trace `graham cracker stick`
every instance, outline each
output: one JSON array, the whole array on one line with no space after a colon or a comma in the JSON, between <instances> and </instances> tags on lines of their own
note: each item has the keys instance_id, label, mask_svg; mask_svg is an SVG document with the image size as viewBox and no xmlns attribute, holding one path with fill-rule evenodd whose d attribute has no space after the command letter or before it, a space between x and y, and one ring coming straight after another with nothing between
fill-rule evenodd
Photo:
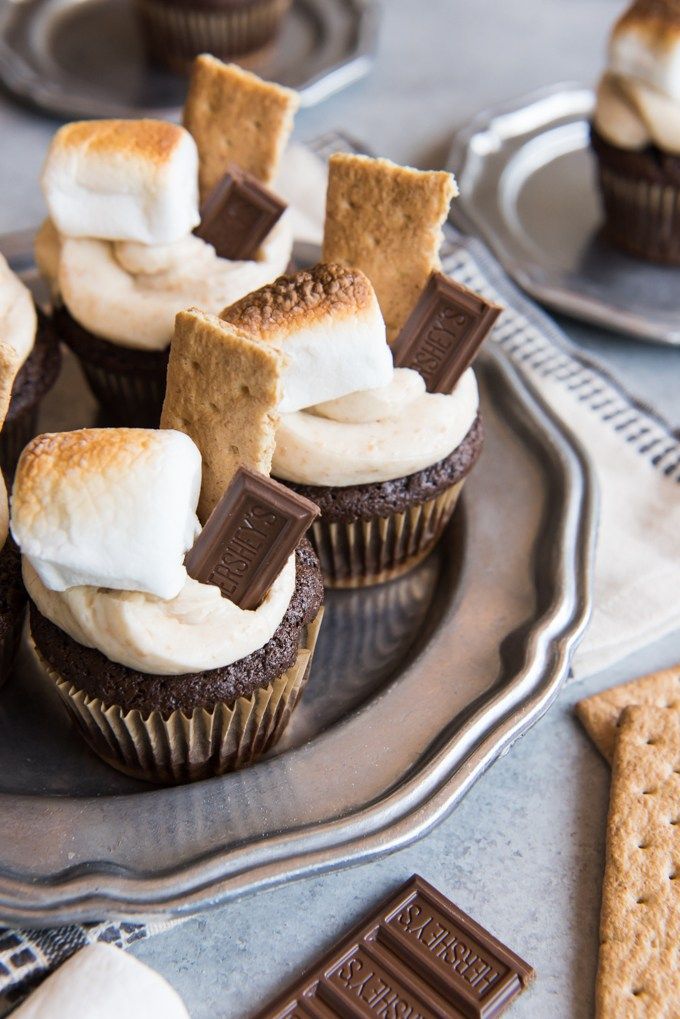
<instances>
[{"instance_id":1,"label":"graham cracker stick","mask_svg":"<svg viewBox=\"0 0 680 1019\"><path fill-rule=\"evenodd\" d=\"M0 341L0 431L4 425L8 410L14 383L20 367L19 358L17 352L10 344Z\"/></svg>"},{"instance_id":2,"label":"graham cracker stick","mask_svg":"<svg viewBox=\"0 0 680 1019\"><path fill-rule=\"evenodd\" d=\"M622 712L627 706L646 704L674 708L680 712L680 664L671 668L652 673L632 681L606 690L580 701L576 705L576 713L590 737L606 759L611 762L613 757L618 723Z\"/></svg>"},{"instance_id":3,"label":"graham cracker stick","mask_svg":"<svg viewBox=\"0 0 680 1019\"><path fill-rule=\"evenodd\" d=\"M323 261L338 263L363 270L373 284L386 323L389 342L394 340L416 303L432 272L441 269L439 250L442 238L442 226L448 214L451 199L458 194L453 175L442 171L421 171L397 165L387 160L347 154L335 154L330 159L323 252Z\"/></svg>"},{"instance_id":4,"label":"graham cracker stick","mask_svg":"<svg viewBox=\"0 0 680 1019\"><path fill-rule=\"evenodd\" d=\"M198 509L199 518L203 523L221 497L239 466L246 466L269 476L275 443L275 434L278 418L277 407L281 397L281 353L273 347L253 340L216 317L194 309L178 313L170 353L166 392L160 427L177 429L189 435L199 448L203 459L202 486Z\"/></svg>"},{"instance_id":5,"label":"graham cracker stick","mask_svg":"<svg viewBox=\"0 0 680 1019\"><path fill-rule=\"evenodd\" d=\"M677 1016L680 1005L680 968L677 949L680 944L680 712L647 705L626 708L622 714L614 756L600 930L600 951L596 990L596 1014L599 1019L623 1019Z\"/></svg>"},{"instance_id":6,"label":"graham cracker stick","mask_svg":"<svg viewBox=\"0 0 680 1019\"><path fill-rule=\"evenodd\" d=\"M299 96L294 91L265 81L233 64L226 64L209 55L200 55L194 62L183 117L184 125L194 137L199 151L199 183L202 202L222 178L231 162L252 174L265 185L271 185L275 177L282 153L292 129L294 116L299 106Z\"/></svg>"}]
</instances>

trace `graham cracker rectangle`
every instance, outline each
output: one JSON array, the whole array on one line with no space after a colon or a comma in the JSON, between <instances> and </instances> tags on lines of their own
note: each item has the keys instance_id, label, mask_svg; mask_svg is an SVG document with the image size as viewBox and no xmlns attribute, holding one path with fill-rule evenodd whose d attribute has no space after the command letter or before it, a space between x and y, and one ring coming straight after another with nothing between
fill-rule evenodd
<instances>
[{"instance_id":1,"label":"graham cracker rectangle","mask_svg":"<svg viewBox=\"0 0 680 1019\"><path fill-rule=\"evenodd\" d=\"M13 388L20 366L19 356L13 346L4 342L0 341L0 429L3 427L7 414Z\"/></svg>"},{"instance_id":2,"label":"graham cracker rectangle","mask_svg":"<svg viewBox=\"0 0 680 1019\"><path fill-rule=\"evenodd\" d=\"M674 1017L680 1015L680 966L677 959L680 942L680 713L671 709L645 705L626 708L621 716L614 755L600 929L600 949L596 991L596 1014L599 1019L630 1019L634 1017Z\"/></svg>"},{"instance_id":3,"label":"graham cracker rectangle","mask_svg":"<svg viewBox=\"0 0 680 1019\"><path fill-rule=\"evenodd\" d=\"M680 664L668 669L655 672L632 681L606 690L582 700L576 704L576 713L590 737L606 759L611 762L614 752L617 727L622 712L627 706L648 704L663 707L672 707L680 711Z\"/></svg>"},{"instance_id":4,"label":"graham cracker rectangle","mask_svg":"<svg viewBox=\"0 0 680 1019\"><path fill-rule=\"evenodd\" d=\"M184 106L183 123L195 139L199 153L199 180L201 200L204 201L232 163L253 175L265 185L270 186L275 178L282 153L292 130L294 116L299 106L299 96L293 90L264 81L255 75L233 64L227 64L205 53L194 61L187 98Z\"/></svg>"},{"instance_id":5,"label":"graham cracker rectangle","mask_svg":"<svg viewBox=\"0 0 680 1019\"><path fill-rule=\"evenodd\" d=\"M275 443L275 435L278 418L277 409L281 396L281 354L275 347L252 340L218 318L194 309L178 313L170 352L166 392L160 427L181 430L191 437L201 452L203 463L202 486L198 509L199 518L204 523L225 491L239 466L245 466L269 476Z\"/></svg>"},{"instance_id":6,"label":"graham cracker rectangle","mask_svg":"<svg viewBox=\"0 0 680 1019\"><path fill-rule=\"evenodd\" d=\"M330 158L323 252L323 260L363 270L373 284L386 323L389 342L394 340L416 303L432 272L441 269L439 250L442 239L442 226L448 214L451 199L458 193L453 176L445 171L422 171L397 165L385 159L372 159L364 156L340 153Z\"/></svg>"}]
</instances>

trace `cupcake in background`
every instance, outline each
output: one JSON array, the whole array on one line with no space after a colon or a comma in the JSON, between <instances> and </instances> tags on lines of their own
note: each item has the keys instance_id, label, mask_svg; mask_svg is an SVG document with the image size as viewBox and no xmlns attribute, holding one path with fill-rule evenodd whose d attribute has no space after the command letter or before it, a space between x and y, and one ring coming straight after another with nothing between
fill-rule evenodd
<instances>
[{"instance_id":1,"label":"cupcake in background","mask_svg":"<svg viewBox=\"0 0 680 1019\"><path fill-rule=\"evenodd\" d=\"M591 143L597 161L599 181L604 207L606 236L619 248L637 257L670 265L680 265L680 5L677 0L635 0L615 26L610 39L607 68L599 84L591 134Z\"/></svg>"},{"instance_id":2,"label":"cupcake in background","mask_svg":"<svg viewBox=\"0 0 680 1019\"><path fill-rule=\"evenodd\" d=\"M187 436L176 431L108 428L42 435L32 441L21 456L12 493L12 532L22 552L24 577L30 600L31 633L37 655L84 739L108 763L127 774L159 783L185 782L218 774L251 762L277 741L306 682L320 621L323 589L317 560L308 542L297 543L310 518L303 505L296 519L281 503L278 488L265 476L252 473L230 477L225 499L202 530L196 515L202 473L200 452ZM281 547L282 525L295 524Z\"/></svg>"},{"instance_id":3,"label":"cupcake in background","mask_svg":"<svg viewBox=\"0 0 680 1019\"><path fill-rule=\"evenodd\" d=\"M36 306L29 290L12 271L4 258L0 254L0 401L3 405L4 424L0 433L0 467L8 478L13 475L20 452L37 431L37 419L40 402L54 384L58 376L61 364L60 348L50 321Z\"/></svg>"},{"instance_id":4,"label":"cupcake in background","mask_svg":"<svg viewBox=\"0 0 680 1019\"><path fill-rule=\"evenodd\" d=\"M404 359L396 369L377 295L364 271L330 263L282 278L241 299L216 318L193 310L179 315L171 352L162 425L185 431L195 440L208 464L219 465L218 473L205 472L203 516L242 459L273 475L320 508L321 516L312 526L312 539L329 586L360 587L391 579L414 567L433 549L450 518L465 479L480 453L482 442L476 382L468 363L500 310L434 272L430 258L423 296L428 307L423 334L419 300L399 336L419 335L439 350L441 365L452 367L451 353L458 351L454 373L444 377L439 391L427 391L434 378L414 356L411 341L397 348ZM434 248L442 220L424 221L415 205L406 210L390 207L407 237L396 274L404 287L425 264L414 246L415 222ZM263 372L248 373L239 357L230 357L223 373L232 380L227 394L215 386L208 363L235 344L235 339L248 340L265 364L279 363L280 393ZM439 191L430 206L445 215L443 197L452 185L448 174L428 176L368 160L368 172L405 174L415 186ZM255 445L239 423L243 417L271 423L267 443ZM366 195L372 214L375 202L392 202L392 191L372 180ZM341 208L359 219L345 228L360 231L361 188ZM467 302L467 313L457 310L454 330L448 324L451 288L457 300ZM191 321L200 339L191 351L180 340ZM397 329L403 302L395 300L393 323ZM385 257L396 258L398 246L394 236ZM431 321L430 310L447 321ZM359 243L372 247L362 234ZM334 187L332 167L329 196Z\"/></svg>"},{"instance_id":5,"label":"cupcake in background","mask_svg":"<svg viewBox=\"0 0 680 1019\"><path fill-rule=\"evenodd\" d=\"M135 5L147 53L152 61L177 73L187 72L193 58L201 54L208 53L224 60L243 58L250 62L257 59L274 42L285 16L290 9L292 0L135 0Z\"/></svg>"},{"instance_id":6,"label":"cupcake in background","mask_svg":"<svg viewBox=\"0 0 680 1019\"><path fill-rule=\"evenodd\" d=\"M231 301L277 277L288 265L292 249L292 234L284 206L265 186L275 174L282 148L290 132L296 101L294 94L212 60L209 73L194 79L186 106L191 130L158 120L113 120L70 123L57 131L46 160L41 182L50 214L37 239L36 258L53 291L55 330L77 357L91 389L103 409L107 422L135 426L157 426L164 394L168 352L176 312L195 303L215 312ZM260 226L249 247L241 243L244 220ZM204 197L203 218L199 210L199 173ZM278 112L267 116L262 108L268 105ZM210 107L211 118L198 115Z\"/></svg>"}]
</instances>

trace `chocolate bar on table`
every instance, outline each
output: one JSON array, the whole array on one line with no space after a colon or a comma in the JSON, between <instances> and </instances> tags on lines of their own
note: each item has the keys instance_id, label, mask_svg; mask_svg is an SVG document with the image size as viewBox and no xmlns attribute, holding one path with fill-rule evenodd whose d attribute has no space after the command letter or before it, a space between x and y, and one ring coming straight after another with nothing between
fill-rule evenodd
<instances>
[{"instance_id":1,"label":"chocolate bar on table","mask_svg":"<svg viewBox=\"0 0 680 1019\"><path fill-rule=\"evenodd\" d=\"M400 891L375 912L292 989L258 1014L257 1019L389 1019L494 1019L533 980L533 969L419 876L413 876Z\"/></svg>"},{"instance_id":2,"label":"chocolate bar on table","mask_svg":"<svg viewBox=\"0 0 680 1019\"><path fill-rule=\"evenodd\" d=\"M285 210L286 204L250 174L233 165L209 195L201 210L201 221L194 233L215 248L218 257L233 260L245 260L254 259L261 245Z\"/></svg>"},{"instance_id":3,"label":"chocolate bar on table","mask_svg":"<svg viewBox=\"0 0 680 1019\"><path fill-rule=\"evenodd\" d=\"M423 376L428 392L451 393L462 374L469 365L503 309L439 272L435 272L430 277L417 303L392 346L395 367L416 369Z\"/></svg>"},{"instance_id":4,"label":"chocolate bar on table","mask_svg":"<svg viewBox=\"0 0 680 1019\"><path fill-rule=\"evenodd\" d=\"M236 473L225 493L215 507L195 543L185 557L185 566L189 575L200 582L218 586L224 595L245 610L257 608L304 534L320 511L315 504L268 477L242 467Z\"/></svg>"}]
</instances>

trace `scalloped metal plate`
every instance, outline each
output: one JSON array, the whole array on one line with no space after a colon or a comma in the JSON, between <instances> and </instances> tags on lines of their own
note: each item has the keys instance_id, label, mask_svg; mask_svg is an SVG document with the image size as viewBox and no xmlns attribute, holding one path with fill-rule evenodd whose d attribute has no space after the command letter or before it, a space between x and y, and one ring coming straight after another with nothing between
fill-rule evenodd
<instances>
[{"instance_id":1,"label":"scalloped metal plate","mask_svg":"<svg viewBox=\"0 0 680 1019\"><path fill-rule=\"evenodd\" d=\"M593 481L585 457L538 396L498 350L491 349L477 362L487 439L484 455L467 483L460 506L439 550L409 576L372 590L330 593L310 683L276 754L241 772L180 788L154 789L121 776L95 757L73 733L56 697L26 648L0 700L0 810L4 821L0 852L0 917L21 926L50 925L105 916L144 919L181 917L272 884L371 858L417 839L447 814L481 773L541 716L558 692L589 613L595 505ZM67 357L63 376L44 407L43 428L62 428L88 420L94 406L83 390L75 364ZM22 263L20 245L14 247L15 265Z\"/></svg>"}]
</instances>

